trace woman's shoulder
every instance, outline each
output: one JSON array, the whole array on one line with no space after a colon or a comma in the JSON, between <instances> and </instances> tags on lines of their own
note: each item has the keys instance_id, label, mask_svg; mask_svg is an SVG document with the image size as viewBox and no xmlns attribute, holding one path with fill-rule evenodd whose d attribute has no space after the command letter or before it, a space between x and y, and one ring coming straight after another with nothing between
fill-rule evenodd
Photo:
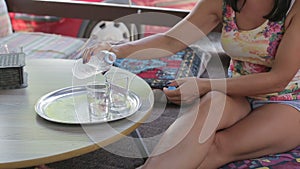
<instances>
[{"instance_id":1,"label":"woman's shoulder","mask_svg":"<svg viewBox=\"0 0 300 169\"><path fill-rule=\"evenodd\" d=\"M292 22L293 21L299 20L300 22L300 0L295 0L292 5L290 9L287 14L285 22L285 26L287 29Z\"/></svg>"},{"instance_id":2,"label":"woman's shoulder","mask_svg":"<svg viewBox=\"0 0 300 169\"><path fill-rule=\"evenodd\" d=\"M210 19L214 19L218 18L219 22L222 16L223 2L225 0L199 0L195 6L194 7L189 16L195 18L196 18L196 20ZM188 18L189 20L189 17Z\"/></svg>"},{"instance_id":3,"label":"woman's shoulder","mask_svg":"<svg viewBox=\"0 0 300 169\"><path fill-rule=\"evenodd\" d=\"M199 0L198 3L198 7L202 6L200 7L202 8L198 8L198 10L204 10L208 12L206 13L214 14L218 16L220 18L222 17L222 13L223 9L224 0Z\"/></svg>"},{"instance_id":4,"label":"woman's shoulder","mask_svg":"<svg viewBox=\"0 0 300 169\"><path fill-rule=\"evenodd\" d=\"M225 0L199 0L196 6L194 7L196 8L203 7L200 9L208 10L216 12L221 12L222 10L223 5L224 1Z\"/></svg>"}]
</instances>

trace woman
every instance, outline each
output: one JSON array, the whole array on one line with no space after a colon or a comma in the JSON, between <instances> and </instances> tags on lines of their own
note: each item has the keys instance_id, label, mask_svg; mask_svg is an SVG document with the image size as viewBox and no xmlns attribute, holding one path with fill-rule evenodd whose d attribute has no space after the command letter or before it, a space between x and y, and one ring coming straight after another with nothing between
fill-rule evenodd
<instances>
[{"instance_id":1,"label":"woman","mask_svg":"<svg viewBox=\"0 0 300 169\"><path fill-rule=\"evenodd\" d=\"M231 58L229 73L230 78L224 79L189 78L175 80L169 85L178 86L176 90L163 89L169 101L179 104L191 104L190 109L174 122L166 132L155 149L152 156L148 159L142 168L147 169L192 169L196 168L213 169L232 161L259 157L265 155L288 151L300 145L300 100L299 86L300 78L300 58L298 50L300 46L300 1L294 0L201 0L187 17L167 32L163 34L159 34L133 42L114 46L96 47L86 50L84 58L87 61L93 52L107 47L119 57L128 57L143 58L151 53L152 56L160 57L180 50L202 37L201 33L195 34L200 30L205 34L209 33L218 23L223 23L221 40L223 48Z\"/></svg>"}]
</instances>

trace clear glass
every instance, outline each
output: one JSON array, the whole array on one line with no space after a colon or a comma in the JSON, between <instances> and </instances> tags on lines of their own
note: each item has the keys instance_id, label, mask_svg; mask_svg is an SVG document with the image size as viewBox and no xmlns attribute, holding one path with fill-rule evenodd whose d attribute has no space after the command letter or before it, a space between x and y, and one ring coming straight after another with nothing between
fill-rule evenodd
<instances>
[{"instance_id":1,"label":"clear glass","mask_svg":"<svg viewBox=\"0 0 300 169\"><path fill-rule=\"evenodd\" d=\"M90 82L86 85L87 95L88 106L90 122L91 121L105 120L108 118L109 110L109 92L106 84L102 82L98 82L94 81L95 82Z\"/></svg>"},{"instance_id":2,"label":"clear glass","mask_svg":"<svg viewBox=\"0 0 300 169\"><path fill-rule=\"evenodd\" d=\"M130 105L128 101L128 93L129 87L128 89L129 83L129 77L126 73L122 72L108 72L105 76L106 81L109 91L110 104L110 108L111 112L120 112L126 110L130 108Z\"/></svg>"}]
</instances>

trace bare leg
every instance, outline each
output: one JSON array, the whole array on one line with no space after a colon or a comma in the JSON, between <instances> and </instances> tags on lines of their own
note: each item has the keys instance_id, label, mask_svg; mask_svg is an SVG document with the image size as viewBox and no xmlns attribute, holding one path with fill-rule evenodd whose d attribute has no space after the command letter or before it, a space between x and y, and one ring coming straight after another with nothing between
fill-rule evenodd
<instances>
[{"instance_id":1,"label":"bare leg","mask_svg":"<svg viewBox=\"0 0 300 169\"><path fill-rule=\"evenodd\" d=\"M255 110L246 117L231 127L222 131L217 132L215 141L205 159L199 168L204 169L215 169L227 163L238 160L254 158L265 155L283 152L293 149L300 144L300 137L299 133L300 125L300 112L289 106L281 104L269 104Z\"/></svg>"},{"instance_id":2,"label":"bare leg","mask_svg":"<svg viewBox=\"0 0 300 169\"><path fill-rule=\"evenodd\" d=\"M176 169L195 168L200 165L200 164L206 155L210 147L214 140L214 131L209 139L205 142L201 144L199 142L199 138L201 130L208 113L219 113L216 105L211 105L212 100L215 99L214 102L220 103L221 106L225 100L225 107L221 109L223 115L219 124L215 130L224 128L229 127L248 114L250 110L250 106L245 98L238 97L229 97L222 93L218 92L210 92L201 99L199 107L194 105L190 112L185 113L173 123L170 127L165 133L157 147L155 149L152 157L149 158L143 167L145 169L147 168L152 169L164 169L169 168Z\"/></svg>"}]
</instances>

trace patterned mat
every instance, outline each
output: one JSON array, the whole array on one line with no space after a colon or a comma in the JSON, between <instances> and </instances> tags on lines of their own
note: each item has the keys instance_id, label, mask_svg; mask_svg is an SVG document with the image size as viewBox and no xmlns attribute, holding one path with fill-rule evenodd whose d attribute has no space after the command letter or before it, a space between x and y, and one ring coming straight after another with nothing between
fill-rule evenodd
<instances>
[{"instance_id":1,"label":"patterned mat","mask_svg":"<svg viewBox=\"0 0 300 169\"><path fill-rule=\"evenodd\" d=\"M227 164L227 165L220 168L221 169L300 169L300 146L288 152L278 154L270 155L259 158L248 160L237 161L232 163Z\"/></svg>"},{"instance_id":2,"label":"patterned mat","mask_svg":"<svg viewBox=\"0 0 300 169\"><path fill-rule=\"evenodd\" d=\"M158 59L143 60L133 59L119 59L113 64L116 66L127 70L131 72L136 74L142 78L153 88L162 88L166 86L169 81L179 78L197 76L205 69L202 63L203 63L204 56L202 55L207 55L207 53L202 52L198 50L197 51L189 47L171 56L166 57Z\"/></svg>"}]
</instances>

